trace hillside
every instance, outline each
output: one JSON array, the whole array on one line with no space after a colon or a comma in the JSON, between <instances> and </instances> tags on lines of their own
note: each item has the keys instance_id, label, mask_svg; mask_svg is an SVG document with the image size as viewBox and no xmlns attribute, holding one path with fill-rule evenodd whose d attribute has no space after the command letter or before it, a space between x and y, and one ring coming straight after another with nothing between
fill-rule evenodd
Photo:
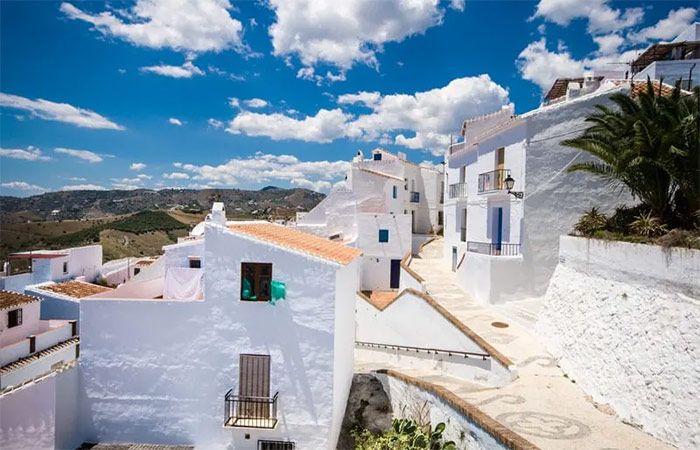
<instances>
[{"instance_id":1,"label":"hillside","mask_svg":"<svg viewBox=\"0 0 700 450\"><path fill-rule=\"evenodd\" d=\"M255 191L232 189L211 189L203 190L181 189L168 189L157 191L144 189L128 191L119 190L101 191L70 191L52 192L24 198L5 196L0 196L0 219L3 223L22 222L29 220L62 220L95 219L150 210L182 210L186 212L201 213L210 209L212 202L216 199L225 203L229 218L247 218L260 215L293 216L296 211L308 211L324 198L323 194L305 189L284 189L268 186L261 190Z\"/></svg>"}]
</instances>

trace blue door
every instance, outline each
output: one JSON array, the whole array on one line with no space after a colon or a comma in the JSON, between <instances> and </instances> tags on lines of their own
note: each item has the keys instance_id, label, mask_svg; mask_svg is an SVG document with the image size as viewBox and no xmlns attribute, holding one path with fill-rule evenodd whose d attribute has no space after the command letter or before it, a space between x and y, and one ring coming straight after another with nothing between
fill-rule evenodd
<instances>
[{"instance_id":1,"label":"blue door","mask_svg":"<svg viewBox=\"0 0 700 450\"><path fill-rule=\"evenodd\" d=\"M400 271L400 264L401 260L397 259L391 259L390 278L390 288L395 289L399 289Z\"/></svg>"},{"instance_id":2,"label":"blue door","mask_svg":"<svg viewBox=\"0 0 700 450\"><path fill-rule=\"evenodd\" d=\"M500 253L502 245L503 221L503 208L499 206L496 210L497 227L496 232L496 248Z\"/></svg>"}]
</instances>

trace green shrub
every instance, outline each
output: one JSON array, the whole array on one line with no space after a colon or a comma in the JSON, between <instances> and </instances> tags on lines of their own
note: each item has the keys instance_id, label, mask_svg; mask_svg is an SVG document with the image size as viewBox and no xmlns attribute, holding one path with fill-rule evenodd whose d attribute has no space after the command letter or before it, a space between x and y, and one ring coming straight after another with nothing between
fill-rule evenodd
<instances>
[{"instance_id":1,"label":"green shrub","mask_svg":"<svg viewBox=\"0 0 700 450\"><path fill-rule=\"evenodd\" d=\"M445 423L440 423L432 430L430 426L422 427L409 419L395 419L392 425L392 429L381 435L373 435L367 430L356 430L352 432L355 442L355 450L456 450L455 443L451 441L445 442L442 441L442 435L445 429Z\"/></svg>"},{"instance_id":2,"label":"green shrub","mask_svg":"<svg viewBox=\"0 0 700 450\"><path fill-rule=\"evenodd\" d=\"M590 237L594 235L597 232L605 229L607 223L607 219L605 215L598 212L597 208L593 207L592 209L583 214L575 226L575 231L582 235Z\"/></svg>"},{"instance_id":3,"label":"green shrub","mask_svg":"<svg viewBox=\"0 0 700 450\"><path fill-rule=\"evenodd\" d=\"M606 230L617 233L627 234L630 230L630 224L639 216L648 212L649 208L643 205L639 205L632 207L628 207L625 205L616 206L614 213L607 219Z\"/></svg>"},{"instance_id":4,"label":"green shrub","mask_svg":"<svg viewBox=\"0 0 700 450\"><path fill-rule=\"evenodd\" d=\"M635 234L648 237L657 237L667 232L667 228L657 217L653 217L651 211L647 213L636 217L636 220L630 224L630 230L634 232Z\"/></svg>"}]
</instances>

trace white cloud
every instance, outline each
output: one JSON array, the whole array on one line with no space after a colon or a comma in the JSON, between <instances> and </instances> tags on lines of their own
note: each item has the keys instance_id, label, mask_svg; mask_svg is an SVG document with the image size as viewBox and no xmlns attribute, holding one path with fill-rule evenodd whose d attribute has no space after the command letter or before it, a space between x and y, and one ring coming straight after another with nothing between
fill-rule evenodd
<instances>
[{"instance_id":1,"label":"white cloud","mask_svg":"<svg viewBox=\"0 0 700 450\"><path fill-rule=\"evenodd\" d=\"M179 172L174 172L170 173L166 173L162 174L163 178L175 180L183 179L189 179L190 177L187 173Z\"/></svg>"},{"instance_id":2,"label":"white cloud","mask_svg":"<svg viewBox=\"0 0 700 450\"><path fill-rule=\"evenodd\" d=\"M139 174L135 177L141 180L148 180L152 179L152 177L151 175L143 174Z\"/></svg>"},{"instance_id":3,"label":"white cloud","mask_svg":"<svg viewBox=\"0 0 700 450\"><path fill-rule=\"evenodd\" d=\"M227 131L236 134L241 132L254 136L267 136L275 140L293 139L311 142L327 143L343 137L368 141L392 141L388 133L411 131L415 134L412 138L399 133L395 139L396 143L411 148L429 149L437 154L443 153L450 133L457 133L464 119L495 111L508 102L508 92L489 78L488 74L477 77L458 78L443 87L413 94L398 94L384 95L374 92L362 92L340 96L338 102L344 104L360 102L371 109L370 113L360 115L356 117L337 108L332 110L320 109L316 115L299 119L280 114L262 114L243 111L230 122Z\"/></svg>"},{"instance_id":4,"label":"white cloud","mask_svg":"<svg viewBox=\"0 0 700 450\"><path fill-rule=\"evenodd\" d=\"M597 53L601 55L612 55L617 54L618 48L623 45L625 41L624 38L616 34L612 33L612 34L597 36L593 37L594 42L598 45L599 48Z\"/></svg>"},{"instance_id":5,"label":"white cloud","mask_svg":"<svg viewBox=\"0 0 700 450\"><path fill-rule=\"evenodd\" d=\"M167 76L175 78L191 78L196 75L205 75L204 71L194 65L192 61L186 61L182 66L164 65L164 64L153 66L142 67L139 69L143 72L149 72L164 76Z\"/></svg>"},{"instance_id":6,"label":"white cloud","mask_svg":"<svg viewBox=\"0 0 700 450\"><path fill-rule=\"evenodd\" d=\"M233 107L234 108L240 108L240 102L238 98L234 97L231 97L227 100L229 100L229 106Z\"/></svg>"},{"instance_id":7,"label":"white cloud","mask_svg":"<svg viewBox=\"0 0 700 450\"><path fill-rule=\"evenodd\" d=\"M169 123L174 125L181 126L183 125L182 121L176 118L172 118L171 116L168 121Z\"/></svg>"},{"instance_id":8,"label":"white cloud","mask_svg":"<svg viewBox=\"0 0 700 450\"><path fill-rule=\"evenodd\" d=\"M314 116L309 116L303 119L296 119L279 113L265 114L242 111L230 122L226 131L233 134L243 133L253 136L267 136L274 140L294 139L309 142L315 142L328 143L345 135L347 131L347 124L351 116L338 109L328 110L322 109Z\"/></svg>"},{"instance_id":9,"label":"white cloud","mask_svg":"<svg viewBox=\"0 0 700 450\"><path fill-rule=\"evenodd\" d=\"M243 183L259 183L279 181L287 181L292 184L317 190L328 190L334 181L344 176L351 165L346 161L301 161L293 155L280 155L264 154L260 152L249 158L234 158L219 166L184 164L180 165L183 169L191 174L191 178L200 182L204 182L211 186L233 186Z\"/></svg>"},{"instance_id":10,"label":"white cloud","mask_svg":"<svg viewBox=\"0 0 700 450\"><path fill-rule=\"evenodd\" d=\"M46 192L47 190L46 188L36 185L32 184L22 181L14 181L10 182L5 182L0 184L1 187L5 188L18 190L25 191L42 192Z\"/></svg>"},{"instance_id":11,"label":"white cloud","mask_svg":"<svg viewBox=\"0 0 700 450\"><path fill-rule=\"evenodd\" d=\"M339 81L346 81L346 75L344 70L340 70L337 74L333 74L329 69L325 75L320 75L316 74L313 67L305 67L300 69L297 73L297 78L303 79L315 82L318 86L322 86L324 83L328 84Z\"/></svg>"},{"instance_id":12,"label":"white cloud","mask_svg":"<svg viewBox=\"0 0 700 450\"><path fill-rule=\"evenodd\" d=\"M88 190L96 190L101 191L106 190L106 188L102 186L93 184L79 184L77 185L70 185L64 186L60 189L63 191L67 191Z\"/></svg>"},{"instance_id":13,"label":"white cloud","mask_svg":"<svg viewBox=\"0 0 700 450\"><path fill-rule=\"evenodd\" d=\"M225 124L221 121L217 120L213 118L209 118L207 122L210 127L215 129L219 129L223 127L224 125Z\"/></svg>"},{"instance_id":14,"label":"white cloud","mask_svg":"<svg viewBox=\"0 0 700 450\"><path fill-rule=\"evenodd\" d=\"M696 18L698 10L694 8L680 8L676 10L671 10L666 18L662 19L654 25L643 29L635 33L629 33L628 38L634 42L642 42L650 40L670 40L674 38L688 27Z\"/></svg>"},{"instance_id":15,"label":"white cloud","mask_svg":"<svg viewBox=\"0 0 700 450\"><path fill-rule=\"evenodd\" d=\"M253 108L262 108L268 105L268 102L262 99L256 98L252 98L254 99L245 100L244 102L248 107Z\"/></svg>"},{"instance_id":16,"label":"white cloud","mask_svg":"<svg viewBox=\"0 0 700 450\"><path fill-rule=\"evenodd\" d=\"M42 99L33 100L19 96L4 93L0 93L0 106L10 108L21 109L29 112L34 116L46 120L58 121L72 124L81 127L100 129L105 129L124 130L124 128L93 111L76 107L66 103L57 103Z\"/></svg>"},{"instance_id":17,"label":"white cloud","mask_svg":"<svg viewBox=\"0 0 700 450\"><path fill-rule=\"evenodd\" d=\"M608 0L540 0L535 13L533 17L543 17L544 19L562 26L567 26L573 19L588 19L588 33L604 33L631 27L640 23L644 15L644 10L640 8L629 8L623 11L611 8L608 4Z\"/></svg>"},{"instance_id":18,"label":"white cloud","mask_svg":"<svg viewBox=\"0 0 700 450\"><path fill-rule=\"evenodd\" d=\"M55 148L55 152L71 156L87 161L91 163L97 163L103 161L103 156L88 150L81 150L62 148Z\"/></svg>"},{"instance_id":19,"label":"white cloud","mask_svg":"<svg viewBox=\"0 0 700 450\"><path fill-rule=\"evenodd\" d=\"M363 63L372 66L377 66L376 53L381 52L383 43L401 41L411 35L423 33L430 27L441 24L444 11L439 8L438 0L386 0L379 2L372 0L347 0L340 2L321 0L270 0L269 4L276 14L276 21L269 29L269 33L272 38L273 54L283 57L296 54L304 66L310 67L320 63L328 63L347 70L355 63Z\"/></svg>"},{"instance_id":20,"label":"white cloud","mask_svg":"<svg viewBox=\"0 0 700 450\"><path fill-rule=\"evenodd\" d=\"M537 41L531 43L519 54L516 64L520 72L523 79L531 81L538 85L544 91L550 88L552 84L557 78L582 76L584 69L584 62L573 59L569 52L558 53L547 50L546 45L546 40L544 37Z\"/></svg>"},{"instance_id":21,"label":"white cloud","mask_svg":"<svg viewBox=\"0 0 700 450\"><path fill-rule=\"evenodd\" d=\"M10 149L0 148L0 156L31 161L46 161L51 159L50 157L42 155L42 153L39 149L32 146L28 146L26 150L22 149Z\"/></svg>"},{"instance_id":22,"label":"white cloud","mask_svg":"<svg viewBox=\"0 0 700 450\"><path fill-rule=\"evenodd\" d=\"M242 23L229 15L232 6L228 0L137 0L136 4L127 11L107 11L97 14L90 14L68 3L61 3L60 10L70 18L89 22L98 31L104 35L120 38L135 45L157 49L170 48L179 51L205 52L210 51L217 52L231 48L241 51L244 47L242 40Z\"/></svg>"},{"instance_id":23,"label":"white cloud","mask_svg":"<svg viewBox=\"0 0 700 450\"><path fill-rule=\"evenodd\" d=\"M86 178L80 177L69 177L68 179L72 181L86 181Z\"/></svg>"},{"instance_id":24,"label":"white cloud","mask_svg":"<svg viewBox=\"0 0 700 450\"><path fill-rule=\"evenodd\" d=\"M135 162L130 165L129 169L132 170L136 171L140 171L146 168L147 166L147 164L139 162Z\"/></svg>"},{"instance_id":25,"label":"white cloud","mask_svg":"<svg viewBox=\"0 0 700 450\"><path fill-rule=\"evenodd\" d=\"M448 6L452 9L460 11L464 11L465 9L465 0L450 0L450 5Z\"/></svg>"}]
</instances>

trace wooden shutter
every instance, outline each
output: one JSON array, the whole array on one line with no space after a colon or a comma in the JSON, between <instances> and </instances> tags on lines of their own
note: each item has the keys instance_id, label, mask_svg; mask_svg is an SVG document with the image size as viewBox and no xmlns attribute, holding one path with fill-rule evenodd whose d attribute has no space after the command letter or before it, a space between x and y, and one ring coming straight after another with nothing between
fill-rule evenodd
<instances>
[{"instance_id":1,"label":"wooden shutter","mask_svg":"<svg viewBox=\"0 0 700 450\"><path fill-rule=\"evenodd\" d=\"M240 354L239 381L239 395L251 397L270 397L270 355L265 355Z\"/></svg>"}]
</instances>

